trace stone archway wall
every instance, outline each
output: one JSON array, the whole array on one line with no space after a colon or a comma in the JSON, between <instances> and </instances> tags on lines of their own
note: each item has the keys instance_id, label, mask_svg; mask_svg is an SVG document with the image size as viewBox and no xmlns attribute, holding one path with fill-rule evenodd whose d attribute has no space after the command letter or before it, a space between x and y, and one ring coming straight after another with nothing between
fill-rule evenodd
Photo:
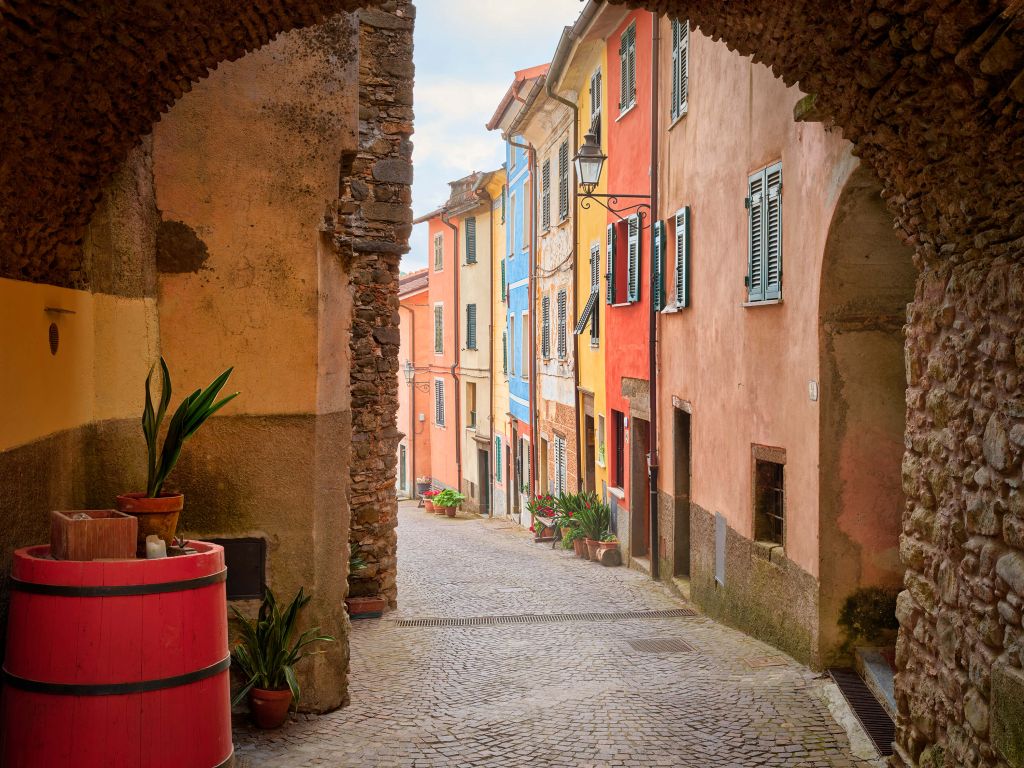
<instances>
[{"instance_id":1,"label":"stone archway wall","mask_svg":"<svg viewBox=\"0 0 1024 768\"><path fill-rule=\"evenodd\" d=\"M1024 243L1024 6L1018 2L925 3L882 0L853 5L803 1L773 4L703 0L618 0L688 19L705 33L770 66L777 75L810 95L797 107L797 118L834 124L853 142L856 154L878 174L900 235L914 248L918 279L906 329L907 425L902 481L907 498L900 551L907 571L898 609L901 628L897 657L898 764L960 766L1024 765L1024 635L1020 623L1024 598L1024 496L1020 492L1024 418L1021 370L1024 364L1024 269L1019 256Z\"/></svg>"}]
</instances>

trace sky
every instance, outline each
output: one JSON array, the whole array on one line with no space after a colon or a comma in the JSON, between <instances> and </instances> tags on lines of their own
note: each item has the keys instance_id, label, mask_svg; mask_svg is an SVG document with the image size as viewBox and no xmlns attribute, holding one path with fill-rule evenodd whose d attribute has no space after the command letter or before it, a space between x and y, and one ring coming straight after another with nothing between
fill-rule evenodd
<instances>
[{"instance_id":1,"label":"sky","mask_svg":"<svg viewBox=\"0 0 1024 768\"><path fill-rule=\"evenodd\" d=\"M504 161L504 150L499 131L489 132L484 128L512 80L514 71L550 61L564 26L573 24L583 6L581 0L418 0L415 33L415 109L413 209L416 217L439 207L449 196L448 182L477 171L495 170ZM415 226L410 242L411 250L402 260L401 271L417 270L427 265L427 223Z\"/></svg>"}]
</instances>

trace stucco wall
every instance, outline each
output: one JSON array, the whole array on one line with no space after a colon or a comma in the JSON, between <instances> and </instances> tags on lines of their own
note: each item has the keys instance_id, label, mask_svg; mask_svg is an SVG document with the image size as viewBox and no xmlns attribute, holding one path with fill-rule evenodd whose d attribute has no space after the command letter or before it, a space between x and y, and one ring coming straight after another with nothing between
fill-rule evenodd
<instances>
[{"instance_id":1,"label":"stucco wall","mask_svg":"<svg viewBox=\"0 0 1024 768\"><path fill-rule=\"evenodd\" d=\"M452 373L456 360L456 323L462 322L456 302L455 281L459 277L455 261L455 232L443 222L439 215L429 221L429 249L428 268L430 269L431 341L430 351L427 357L430 367L424 376L430 385L430 406L426 416L431 430L431 474L436 486L456 489L460 487L459 469L456 463L456 442L460 437L456 428L456 390L459 385ZM435 353L433 317L434 307L442 304L444 320L442 353ZM435 382L439 379L444 382L445 425L437 425L435 418ZM435 270L434 253L434 239L439 234L443 240L443 265L441 270ZM464 344L464 332L459 341ZM463 249L459 246L460 260Z\"/></svg>"}]
</instances>

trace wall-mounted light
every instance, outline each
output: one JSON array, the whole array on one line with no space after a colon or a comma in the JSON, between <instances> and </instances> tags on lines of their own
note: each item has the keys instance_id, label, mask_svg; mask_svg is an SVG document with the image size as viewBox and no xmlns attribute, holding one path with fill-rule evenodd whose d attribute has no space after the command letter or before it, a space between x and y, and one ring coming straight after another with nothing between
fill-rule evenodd
<instances>
[{"instance_id":1,"label":"wall-mounted light","mask_svg":"<svg viewBox=\"0 0 1024 768\"><path fill-rule=\"evenodd\" d=\"M621 221L625 220L622 212L635 210L642 230L645 226L643 222L650 210L650 202L639 202L617 207L618 199L633 199L650 201L650 195L624 194L599 194L594 192L598 184L607 156L602 153L597 137L594 133L587 133L584 138L584 142L574 159L577 177L582 195L580 199L581 209L589 209L592 201L597 203L614 215Z\"/></svg>"}]
</instances>

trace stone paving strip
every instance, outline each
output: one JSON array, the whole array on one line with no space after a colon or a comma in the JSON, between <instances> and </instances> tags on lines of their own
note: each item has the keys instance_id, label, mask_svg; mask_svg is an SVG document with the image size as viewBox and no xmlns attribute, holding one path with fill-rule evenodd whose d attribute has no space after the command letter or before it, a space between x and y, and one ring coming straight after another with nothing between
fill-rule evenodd
<instances>
[{"instance_id":1,"label":"stone paving strip","mask_svg":"<svg viewBox=\"0 0 1024 768\"><path fill-rule=\"evenodd\" d=\"M457 626L399 626L399 619L661 611L690 607L644 575L624 568L604 568L534 542L523 530L502 521L437 519L411 504L402 504L399 513L399 609L382 619L357 622L352 631L350 707L322 716L299 716L278 732L260 732L242 725L235 734L240 767L373 766L411 767L492 766L737 768L751 766L865 768L884 764L853 755L845 730L830 715L822 679L773 648L702 616L623 618Z\"/></svg>"}]
</instances>

